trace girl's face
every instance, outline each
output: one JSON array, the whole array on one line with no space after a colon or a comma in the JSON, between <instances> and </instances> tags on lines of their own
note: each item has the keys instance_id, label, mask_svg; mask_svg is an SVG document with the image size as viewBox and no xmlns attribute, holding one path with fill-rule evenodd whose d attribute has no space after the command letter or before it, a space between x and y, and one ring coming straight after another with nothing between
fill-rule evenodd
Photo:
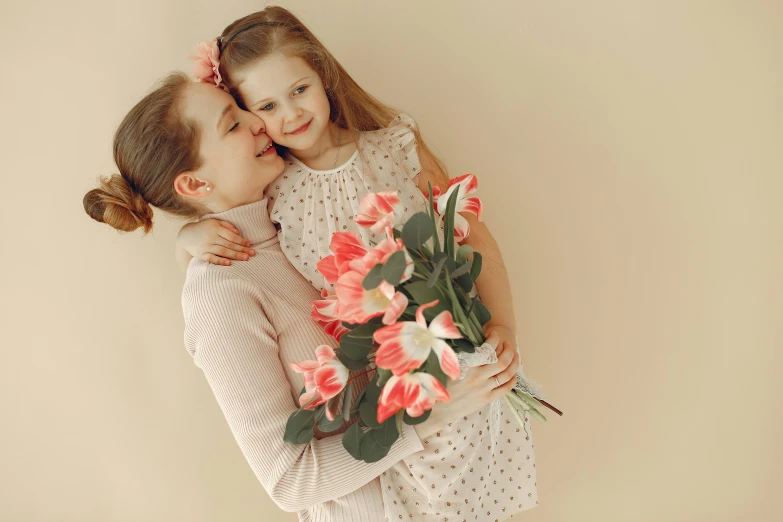
<instances>
[{"instance_id":1,"label":"girl's face","mask_svg":"<svg viewBox=\"0 0 783 522\"><path fill-rule=\"evenodd\" d=\"M266 127L266 132L275 142L292 150L304 153L320 151L322 137L329 126L330 108L325 89L318 74L301 57L291 57L277 53L269 56L243 69L238 75L237 79L239 92L248 110L262 119Z\"/></svg>"},{"instance_id":2,"label":"girl's face","mask_svg":"<svg viewBox=\"0 0 783 522\"><path fill-rule=\"evenodd\" d=\"M266 188L284 169L284 161L277 155L270 138L264 131L263 122L257 117L240 109L229 94L211 85L200 83L194 83L188 87L184 95L184 117L198 124L200 136L200 154L203 164L190 175L204 185L203 190L208 186L211 190L204 194L203 204L213 212L219 212L261 200Z\"/></svg>"}]
</instances>

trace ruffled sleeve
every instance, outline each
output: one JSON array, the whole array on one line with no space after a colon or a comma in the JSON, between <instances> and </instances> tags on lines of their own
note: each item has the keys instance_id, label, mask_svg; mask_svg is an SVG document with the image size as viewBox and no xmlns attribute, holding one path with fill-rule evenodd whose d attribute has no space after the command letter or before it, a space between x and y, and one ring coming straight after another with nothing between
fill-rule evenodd
<instances>
[{"instance_id":1,"label":"ruffled sleeve","mask_svg":"<svg viewBox=\"0 0 783 522\"><path fill-rule=\"evenodd\" d=\"M396 163L402 166L405 173L411 180L416 180L421 170L420 162L418 152L418 145L414 131L417 127L415 120L410 116L406 114L400 114L388 125L390 149Z\"/></svg>"}]
</instances>

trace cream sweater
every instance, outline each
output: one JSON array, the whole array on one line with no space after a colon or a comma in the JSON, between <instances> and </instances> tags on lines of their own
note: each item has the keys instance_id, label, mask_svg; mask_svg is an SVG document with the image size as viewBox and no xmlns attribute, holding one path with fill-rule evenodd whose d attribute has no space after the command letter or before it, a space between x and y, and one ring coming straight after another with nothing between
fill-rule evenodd
<instances>
[{"instance_id":1,"label":"cream sweater","mask_svg":"<svg viewBox=\"0 0 783 522\"><path fill-rule=\"evenodd\" d=\"M385 458L371 465L356 460L343 449L341 435L325 436L319 433L308 445L289 445L282 441L288 416L298 408L298 398L304 380L288 366L290 362L314 359L314 349L321 344L336 345L310 317L312 301L320 298L319 294L289 262L280 249L275 228L268 215L266 199L211 216L233 223L258 253L247 262L236 262L227 268L193 259L188 269L182 299L185 324L185 343L197 366L202 369L241 449L260 482L276 504L285 511L297 511L300 521L325 522L368 522L384 520L384 509L378 476L402 459L422 450L423 446L412 426L404 425L403 433Z\"/></svg>"}]
</instances>

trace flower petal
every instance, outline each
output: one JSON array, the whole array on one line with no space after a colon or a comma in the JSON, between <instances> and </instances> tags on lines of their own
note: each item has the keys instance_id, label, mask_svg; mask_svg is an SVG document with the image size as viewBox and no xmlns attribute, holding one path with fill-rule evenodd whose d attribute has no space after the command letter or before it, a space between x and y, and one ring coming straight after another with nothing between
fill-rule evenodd
<instances>
[{"instance_id":1,"label":"flower petal","mask_svg":"<svg viewBox=\"0 0 783 522\"><path fill-rule=\"evenodd\" d=\"M463 337L460 332L454 324L451 312L449 311L443 311L432 320L429 325L429 331L438 338L445 339L459 339Z\"/></svg>"},{"instance_id":2,"label":"flower petal","mask_svg":"<svg viewBox=\"0 0 783 522\"><path fill-rule=\"evenodd\" d=\"M459 379L461 372L458 359L451 347L441 340L437 340L434 344L432 348L438 357L441 368L447 375L453 379Z\"/></svg>"},{"instance_id":3,"label":"flower petal","mask_svg":"<svg viewBox=\"0 0 783 522\"><path fill-rule=\"evenodd\" d=\"M404 312L408 305L408 299L403 293L397 292L394 296L389 307L385 313L382 320L383 324L388 325L395 323Z\"/></svg>"}]
</instances>

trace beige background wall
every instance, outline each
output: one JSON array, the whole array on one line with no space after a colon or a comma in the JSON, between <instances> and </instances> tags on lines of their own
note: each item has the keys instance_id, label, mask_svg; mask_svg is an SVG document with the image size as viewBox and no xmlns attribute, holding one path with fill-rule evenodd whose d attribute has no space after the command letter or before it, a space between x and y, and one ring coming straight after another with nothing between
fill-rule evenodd
<instances>
[{"instance_id":1,"label":"beige background wall","mask_svg":"<svg viewBox=\"0 0 783 522\"><path fill-rule=\"evenodd\" d=\"M567 415L535 428L541 506L514 519L535 522L644 521L782 521L781 386L776 382L783 364L783 157L783 4L774 1L460 2L400 0L377 2L343 1L281 1L302 17L367 90L413 114L453 173L478 172L489 225L499 239L512 277L527 372L539 381ZM80 200L99 175L115 172L110 151L112 133L126 111L168 70L187 67L191 45L219 33L227 22L262 7L261 1L4 1L0 7L2 195L0 210L0 423L0 521L136 522L293 521L269 500L242 458L203 378L183 348L179 295L182 279L171 256L177 224L159 216L153 235L121 235L86 218Z\"/></svg>"}]
</instances>

